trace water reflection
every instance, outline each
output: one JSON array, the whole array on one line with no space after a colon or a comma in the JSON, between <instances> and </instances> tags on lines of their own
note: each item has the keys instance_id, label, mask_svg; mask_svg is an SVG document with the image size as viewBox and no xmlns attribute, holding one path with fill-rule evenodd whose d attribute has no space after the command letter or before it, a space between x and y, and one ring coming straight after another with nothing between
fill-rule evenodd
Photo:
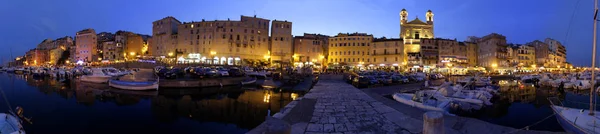
<instances>
[{"instance_id":1,"label":"water reflection","mask_svg":"<svg viewBox=\"0 0 600 134\"><path fill-rule=\"evenodd\" d=\"M28 127L33 132L50 132L55 133L76 131L78 133L93 131L102 132L111 131L106 129L106 126L119 128L124 125L133 128L144 128L153 127L153 129L142 130L138 133L155 133L157 128L164 129L164 124L182 124L182 119L192 120L198 123L192 127L183 127L179 125L168 125L167 130L175 130L182 133L196 133L216 131L229 132L243 132L255 127L262 123L269 112L272 116L288 103L303 95L305 93L295 93L277 90L247 89L235 87L193 89L162 89L158 91L151 91L145 92L122 90L110 88L107 84L97 84L81 82L77 80L65 80L61 81L47 78L40 79L25 75L0 74L0 79L8 78L13 81L23 81L28 86L21 90L13 90L21 96L33 96L24 100L18 97L16 101L49 102L53 105L40 105L34 104L26 105L25 109L52 109L44 112L32 112L26 113L40 121L47 126L40 126ZM79 122L86 122L86 124L94 127L85 127L69 130L61 130L73 125L83 125ZM57 118L64 117L72 122L53 123L47 117ZM44 95L40 96L27 95L35 92L28 92L27 87ZM88 117L82 118L68 114L77 113ZM114 125L106 121L97 121L108 118ZM58 104L56 98L63 101ZM191 125L194 123L187 123L183 126ZM131 122L126 124L118 122ZM215 126L214 123L223 124Z\"/></svg>"},{"instance_id":2,"label":"water reflection","mask_svg":"<svg viewBox=\"0 0 600 134\"><path fill-rule=\"evenodd\" d=\"M200 121L223 122L237 124L242 128L250 129L262 123L262 122L270 109L272 114L278 111L288 103L292 101L293 94L299 95L295 93L276 92L271 90L250 90L252 91L232 92L229 93L237 94L232 97L222 97L231 95L219 93L215 94L204 94L184 95L178 96L170 94L171 95L159 95L152 100L152 105L151 105L153 113L158 120L169 122L174 120L178 117L185 117ZM233 90L240 89L237 87L230 87L224 88L221 90ZM210 91L214 89L206 89Z\"/></svg>"}]
</instances>

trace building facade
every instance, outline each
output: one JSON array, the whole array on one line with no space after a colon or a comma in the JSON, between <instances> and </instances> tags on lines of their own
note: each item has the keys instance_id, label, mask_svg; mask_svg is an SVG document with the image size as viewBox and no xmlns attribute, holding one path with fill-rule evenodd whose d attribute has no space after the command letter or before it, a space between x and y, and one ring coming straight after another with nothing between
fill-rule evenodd
<instances>
[{"instance_id":1,"label":"building facade","mask_svg":"<svg viewBox=\"0 0 600 134\"><path fill-rule=\"evenodd\" d=\"M177 47L177 41L178 27L181 23L181 22L173 17L169 16L162 19L153 22L152 35L153 44L150 44L153 46L149 46L149 50L155 56L168 56L172 57L175 55L175 51ZM118 41L117 41L116 43L122 43Z\"/></svg>"},{"instance_id":2,"label":"building facade","mask_svg":"<svg viewBox=\"0 0 600 134\"><path fill-rule=\"evenodd\" d=\"M526 45L533 46L535 50L535 55L536 65L537 67L541 67L547 65L547 64L550 59L549 57L550 53L548 44L545 43L538 40L536 40L526 44Z\"/></svg>"},{"instance_id":3,"label":"building facade","mask_svg":"<svg viewBox=\"0 0 600 134\"><path fill-rule=\"evenodd\" d=\"M476 43L472 42L463 42L467 47L467 52L466 50L467 56L468 63L467 63L469 67L473 67L479 65L477 64L478 62L478 45Z\"/></svg>"},{"instance_id":4,"label":"building facade","mask_svg":"<svg viewBox=\"0 0 600 134\"><path fill-rule=\"evenodd\" d=\"M125 56L122 52L123 46L118 46L116 42L114 41L105 41L107 42L103 42L103 49L104 53L103 56L103 60L107 60L113 62L118 62L123 61L125 60Z\"/></svg>"},{"instance_id":5,"label":"building facade","mask_svg":"<svg viewBox=\"0 0 600 134\"><path fill-rule=\"evenodd\" d=\"M369 59L371 54L370 48L373 40L373 36L365 33L356 33L348 34L341 33L336 36L329 38L329 63L333 65L339 65L356 66L360 64L366 65L373 64L377 61Z\"/></svg>"},{"instance_id":6,"label":"building facade","mask_svg":"<svg viewBox=\"0 0 600 134\"><path fill-rule=\"evenodd\" d=\"M402 39L398 38L393 38L389 39L385 38L377 38L379 39L374 39L372 44L370 48L371 53L370 58L371 56L373 63L368 65L369 66L374 65L372 66L387 67L397 67L401 66L406 65L406 63L404 55L404 43Z\"/></svg>"},{"instance_id":7,"label":"building facade","mask_svg":"<svg viewBox=\"0 0 600 134\"><path fill-rule=\"evenodd\" d=\"M95 60L94 57L97 53L97 40L96 33L94 29L85 29L76 33L76 45L75 49L76 49L74 62L82 61L83 62L91 62Z\"/></svg>"},{"instance_id":8,"label":"building facade","mask_svg":"<svg viewBox=\"0 0 600 134\"><path fill-rule=\"evenodd\" d=\"M293 42L292 29L292 23L287 21L282 21L274 20L273 22L272 20L271 31L270 43L269 47L271 60L272 61L276 63L281 63L285 64L290 62L294 56L292 52L293 46L292 47Z\"/></svg>"},{"instance_id":9,"label":"building facade","mask_svg":"<svg viewBox=\"0 0 600 134\"><path fill-rule=\"evenodd\" d=\"M514 51L515 55L515 60L516 58L518 62L516 65L520 67L531 67L532 65L536 65L536 60L535 47L528 45L518 45L516 51Z\"/></svg>"},{"instance_id":10,"label":"building facade","mask_svg":"<svg viewBox=\"0 0 600 134\"><path fill-rule=\"evenodd\" d=\"M547 67L556 67L560 68L560 66L563 66L564 67L566 63L566 50L564 46L558 41L550 38L546 38L544 41L547 45L548 43L549 55L549 59L547 63L546 62Z\"/></svg>"},{"instance_id":11,"label":"building facade","mask_svg":"<svg viewBox=\"0 0 600 134\"><path fill-rule=\"evenodd\" d=\"M125 50L124 50L126 53L126 59L135 59L137 55L138 56L143 55L144 53L142 50L144 43L142 36L134 33L129 32L129 33L125 34L127 35L126 37Z\"/></svg>"},{"instance_id":12,"label":"building facade","mask_svg":"<svg viewBox=\"0 0 600 134\"><path fill-rule=\"evenodd\" d=\"M268 60L269 32L268 33L270 20L255 17L241 16L240 21L226 20L221 20L207 21L203 20L199 22L189 22L179 25L180 32L179 45L178 49L182 51L184 57L190 54L199 54L201 57L187 57L189 61L195 58L199 58L202 62L210 64L222 64L237 65L241 64L242 59L248 61Z\"/></svg>"},{"instance_id":13,"label":"building facade","mask_svg":"<svg viewBox=\"0 0 600 134\"><path fill-rule=\"evenodd\" d=\"M293 47L294 45L293 54L293 61L292 61L295 66L314 65L325 65L326 60L325 57L324 52L326 53L325 48L324 50L323 44L326 43L324 40L318 38L317 35L313 34L306 34L305 32L304 36L298 36L294 37Z\"/></svg>"},{"instance_id":14,"label":"building facade","mask_svg":"<svg viewBox=\"0 0 600 134\"><path fill-rule=\"evenodd\" d=\"M477 43L478 45L478 65L482 67L494 68L501 67L507 67L509 66L509 62L507 58L508 57L508 53L506 42L506 37L502 35L496 33L492 33L492 34L487 35L479 39Z\"/></svg>"},{"instance_id":15,"label":"building facade","mask_svg":"<svg viewBox=\"0 0 600 134\"><path fill-rule=\"evenodd\" d=\"M32 49L27 52L26 53L25 57L26 61L26 65L34 66L38 66L45 65L49 59L48 54L48 50L42 49Z\"/></svg>"},{"instance_id":16,"label":"building facade","mask_svg":"<svg viewBox=\"0 0 600 134\"><path fill-rule=\"evenodd\" d=\"M408 21L408 11L404 9L400 12L400 35L399 37L403 39L406 56L406 59L408 66L423 66L422 55L420 41L422 39L427 39L434 38L433 21L433 17L434 15L430 9L425 14L426 18L426 22L421 21L418 17L412 21ZM427 62L430 59L426 59Z\"/></svg>"}]
</instances>

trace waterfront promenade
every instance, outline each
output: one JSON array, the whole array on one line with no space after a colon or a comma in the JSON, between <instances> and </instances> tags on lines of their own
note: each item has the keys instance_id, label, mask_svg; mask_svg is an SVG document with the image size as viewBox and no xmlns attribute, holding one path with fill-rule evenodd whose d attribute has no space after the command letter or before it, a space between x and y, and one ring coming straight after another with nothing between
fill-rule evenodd
<instances>
[{"instance_id":1,"label":"waterfront promenade","mask_svg":"<svg viewBox=\"0 0 600 134\"><path fill-rule=\"evenodd\" d=\"M369 89L358 89L342 81L341 75L321 75L319 81L310 92L303 97L289 104L278 113L272 117L281 119L291 125L291 134L314 133L423 133L423 115L425 111L405 105L384 97L380 94ZM448 133L484 133L488 134L501 133L550 133L548 132L521 130L497 125L470 118L444 115L444 130ZM403 90L414 90L417 84L407 85L407 89L398 88L398 91ZM258 132L253 130L248 133L253 133Z\"/></svg>"}]
</instances>

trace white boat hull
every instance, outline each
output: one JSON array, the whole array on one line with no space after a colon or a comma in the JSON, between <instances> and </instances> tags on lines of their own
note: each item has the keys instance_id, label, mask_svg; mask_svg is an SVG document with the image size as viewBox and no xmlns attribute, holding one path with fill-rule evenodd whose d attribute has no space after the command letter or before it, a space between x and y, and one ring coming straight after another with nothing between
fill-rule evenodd
<instances>
[{"instance_id":1,"label":"white boat hull","mask_svg":"<svg viewBox=\"0 0 600 134\"><path fill-rule=\"evenodd\" d=\"M394 100L398 101L399 102L410 106L419 108L424 110L431 111L436 111L445 112L447 111L443 109L438 107L433 106L425 105L424 104L420 102L416 102L411 99L414 94L403 94L397 93L393 95Z\"/></svg>"},{"instance_id":2,"label":"white boat hull","mask_svg":"<svg viewBox=\"0 0 600 134\"><path fill-rule=\"evenodd\" d=\"M560 125L564 128L566 132L573 133L600 133L600 122L595 122L596 119L600 118L600 112L596 111L594 112L595 116L590 116L588 110L571 108L570 108L552 105L551 107L554 111L556 113L556 117Z\"/></svg>"},{"instance_id":3,"label":"white boat hull","mask_svg":"<svg viewBox=\"0 0 600 134\"><path fill-rule=\"evenodd\" d=\"M94 83L108 83L108 80L112 77L108 76L85 76L85 75L80 77L80 81Z\"/></svg>"},{"instance_id":4,"label":"white boat hull","mask_svg":"<svg viewBox=\"0 0 600 134\"><path fill-rule=\"evenodd\" d=\"M0 113L0 120L2 120L0 124L1 124L0 127L4 128L2 129L0 129L0 133L15 134L25 134L25 130L24 132L23 127L20 123L19 118L10 114L2 113Z\"/></svg>"},{"instance_id":5,"label":"white boat hull","mask_svg":"<svg viewBox=\"0 0 600 134\"><path fill-rule=\"evenodd\" d=\"M160 85L156 84L145 86L127 86L115 84L109 82L109 86L115 88L129 90L143 91L144 90L158 90L159 86Z\"/></svg>"}]
</instances>

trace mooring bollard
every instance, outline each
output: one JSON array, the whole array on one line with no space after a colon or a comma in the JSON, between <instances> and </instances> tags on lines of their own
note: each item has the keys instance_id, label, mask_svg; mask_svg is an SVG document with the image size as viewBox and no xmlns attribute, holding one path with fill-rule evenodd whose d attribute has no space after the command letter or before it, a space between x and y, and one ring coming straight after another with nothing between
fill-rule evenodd
<instances>
[{"instance_id":1,"label":"mooring bollard","mask_svg":"<svg viewBox=\"0 0 600 134\"><path fill-rule=\"evenodd\" d=\"M443 114L440 112L425 112L424 115L423 134L443 134L445 133L444 129L444 125Z\"/></svg>"}]
</instances>

